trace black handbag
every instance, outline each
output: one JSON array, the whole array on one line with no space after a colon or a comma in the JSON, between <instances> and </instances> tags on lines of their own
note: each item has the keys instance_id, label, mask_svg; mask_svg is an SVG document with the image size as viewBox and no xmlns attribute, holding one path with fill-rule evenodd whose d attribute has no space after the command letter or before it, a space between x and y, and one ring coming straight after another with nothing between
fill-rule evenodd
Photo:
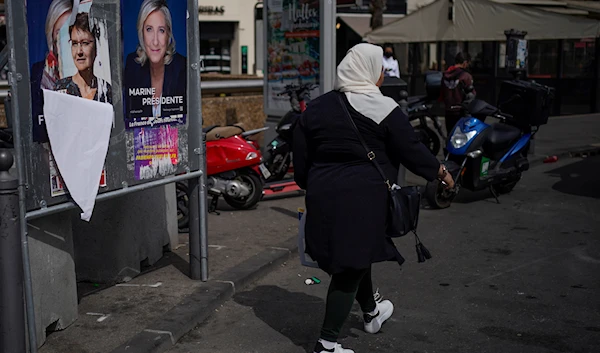
<instances>
[{"instance_id":1,"label":"black handbag","mask_svg":"<svg viewBox=\"0 0 600 353\"><path fill-rule=\"evenodd\" d=\"M343 109L366 152L366 156L374 165L382 177L389 193L389 207L388 222L386 226L386 232L388 237L401 237L411 232L415 235L416 248L419 263L431 258L430 253L421 242L416 232L417 227L421 201L421 195L417 186L408 186L402 187L391 183L384 173L376 159L375 153L369 149L350 114L346 105L342 97L342 93L338 93L338 99Z\"/></svg>"}]
</instances>

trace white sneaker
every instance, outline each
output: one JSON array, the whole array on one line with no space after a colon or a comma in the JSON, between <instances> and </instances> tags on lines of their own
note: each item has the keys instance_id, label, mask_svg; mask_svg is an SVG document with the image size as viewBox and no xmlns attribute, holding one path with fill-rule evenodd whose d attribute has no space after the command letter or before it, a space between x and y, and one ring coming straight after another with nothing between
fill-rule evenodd
<instances>
[{"instance_id":1,"label":"white sneaker","mask_svg":"<svg viewBox=\"0 0 600 353\"><path fill-rule=\"evenodd\" d=\"M338 342L335 347L331 349L325 349L321 343L322 342L317 342L317 344L315 348L314 353L356 353L352 350L343 348Z\"/></svg>"},{"instance_id":2,"label":"white sneaker","mask_svg":"<svg viewBox=\"0 0 600 353\"><path fill-rule=\"evenodd\" d=\"M388 300L383 300L378 302L377 303L377 313L375 316L365 313L363 316L365 322L364 325L365 332L374 334L378 332L381 328L384 322L390 318L394 311L394 307L392 303Z\"/></svg>"}]
</instances>

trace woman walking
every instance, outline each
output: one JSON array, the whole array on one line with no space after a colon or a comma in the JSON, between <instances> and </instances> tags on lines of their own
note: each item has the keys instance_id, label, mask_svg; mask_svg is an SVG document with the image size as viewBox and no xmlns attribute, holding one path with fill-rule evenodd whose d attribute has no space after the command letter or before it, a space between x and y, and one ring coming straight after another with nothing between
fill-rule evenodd
<instances>
[{"instance_id":1,"label":"woman walking","mask_svg":"<svg viewBox=\"0 0 600 353\"><path fill-rule=\"evenodd\" d=\"M356 298L364 314L364 330L369 333L377 333L385 321L393 314L394 306L389 300L375 302L371 277L371 264L384 261L395 261L401 264L405 261L385 232L388 210L388 190L377 170L369 159L340 103L340 98L347 108L358 129L390 180L394 180L400 163L413 172L430 181L440 177L450 188L455 184L444 166L420 143L406 117L395 101L382 95L378 87L383 81L382 47L362 43L350 49L338 67L335 90L312 101L294 128L294 157L295 182L306 191L306 206L307 214L305 231L306 251L331 278L327 299L325 316L320 337L314 349L314 353L354 353L342 347L336 340Z\"/></svg>"}]
</instances>

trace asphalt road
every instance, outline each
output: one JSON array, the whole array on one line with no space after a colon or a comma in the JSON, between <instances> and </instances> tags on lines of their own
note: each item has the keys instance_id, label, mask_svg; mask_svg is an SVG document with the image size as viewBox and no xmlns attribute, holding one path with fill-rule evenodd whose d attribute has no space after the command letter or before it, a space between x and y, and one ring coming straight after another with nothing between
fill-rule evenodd
<instances>
[{"instance_id":1,"label":"asphalt road","mask_svg":"<svg viewBox=\"0 0 600 353\"><path fill-rule=\"evenodd\" d=\"M407 261L402 268L392 263L374 265L375 284L385 298L392 300L396 307L395 313L379 334L370 335L363 332L361 318L357 304L343 331L339 342L358 353L375 352L512 352L600 352L600 169L600 156L586 159L571 159L536 167L529 171L511 194L502 196L498 205L488 192L461 194L449 210L425 210L421 211L420 236L434 257L423 264L417 263L413 239L408 236L396 242ZM328 277L318 270L301 267L295 256L286 264L251 287L238 293L206 322L182 339L170 353L260 352L265 353L292 353L311 352L319 333L328 283ZM321 278L322 284L307 286L303 281L312 275Z\"/></svg>"}]
</instances>

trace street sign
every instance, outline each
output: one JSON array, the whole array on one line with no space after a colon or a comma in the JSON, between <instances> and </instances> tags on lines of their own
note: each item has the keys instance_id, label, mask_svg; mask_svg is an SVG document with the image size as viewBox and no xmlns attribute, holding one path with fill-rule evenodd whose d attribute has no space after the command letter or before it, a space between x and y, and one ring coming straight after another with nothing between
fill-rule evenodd
<instances>
[{"instance_id":1,"label":"street sign","mask_svg":"<svg viewBox=\"0 0 600 353\"><path fill-rule=\"evenodd\" d=\"M247 74L248 72L248 48L247 46L243 46L241 47L242 61L242 74Z\"/></svg>"}]
</instances>

